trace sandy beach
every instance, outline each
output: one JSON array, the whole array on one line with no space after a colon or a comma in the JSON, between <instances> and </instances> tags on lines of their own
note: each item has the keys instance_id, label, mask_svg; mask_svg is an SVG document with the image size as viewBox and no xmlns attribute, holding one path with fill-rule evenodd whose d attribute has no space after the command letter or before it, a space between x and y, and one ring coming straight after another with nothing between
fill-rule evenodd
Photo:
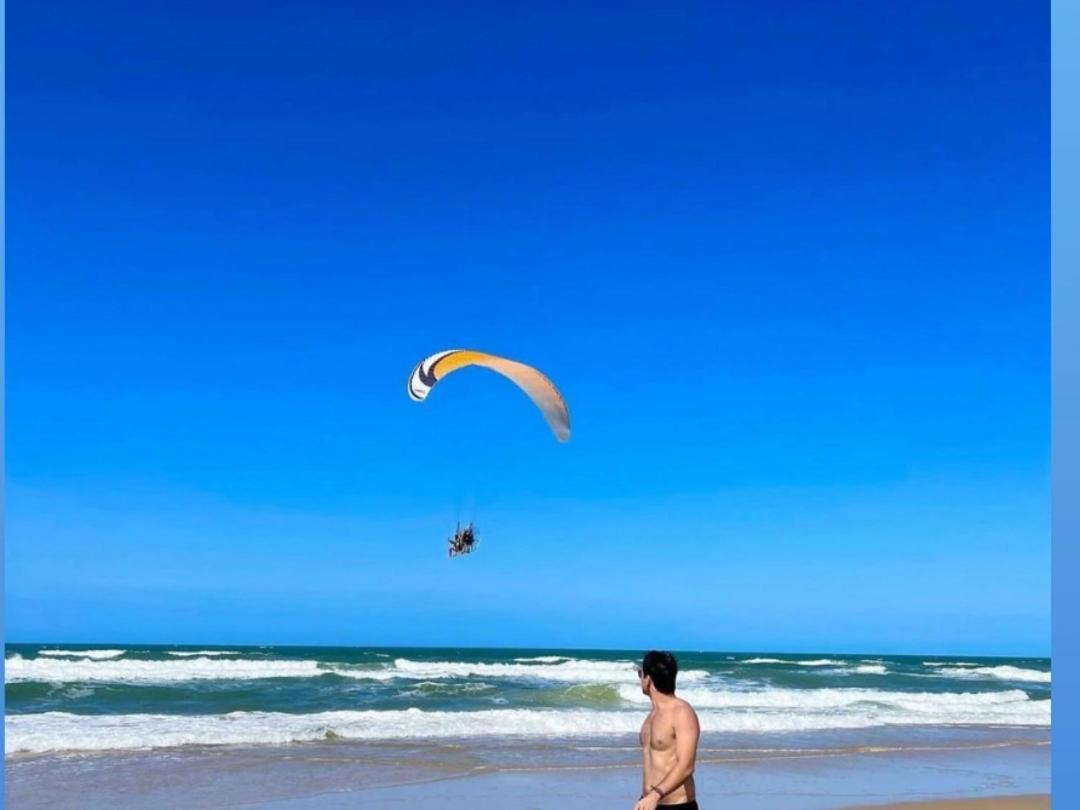
<instances>
[{"instance_id":1,"label":"sandy beach","mask_svg":"<svg viewBox=\"0 0 1080 810\"><path fill-rule=\"evenodd\" d=\"M461 742L438 745L327 743L251 748L211 747L124 753L8 757L7 793L11 807L107 810L184 806L189 808L266 807L275 810L337 810L341 808L470 808L478 806L523 808L604 808L629 810L637 791L638 769L631 752L623 751L584 767L567 764L536 765L558 761L551 750L521 749L518 766L507 760L497 768L482 763L482 755ZM922 751L831 751L785 754L703 750L697 776L701 806L759 810L835 810L870 807L923 807L938 810L1023 810L1046 807L1049 788L1049 743L1033 739L1008 744Z\"/></svg>"},{"instance_id":2,"label":"sandy beach","mask_svg":"<svg viewBox=\"0 0 1080 810\"><path fill-rule=\"evenodd\" d=\"M906 803L874 806L875 810L1043 810L1050 807L1050 796L1045 794L1027 796L1023 795L970 799L947 800L926 802L910 802ZM861 808L852 808L852 810L863 810L871 806L865 806Z\"/></svg>"}]
</instances>

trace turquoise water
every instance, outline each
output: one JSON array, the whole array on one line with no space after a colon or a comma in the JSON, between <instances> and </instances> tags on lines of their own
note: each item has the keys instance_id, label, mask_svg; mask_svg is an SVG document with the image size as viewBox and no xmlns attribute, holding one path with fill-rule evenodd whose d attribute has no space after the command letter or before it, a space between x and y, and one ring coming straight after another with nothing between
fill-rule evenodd
<instances>
[{"instance_id":1,"label":"turquoise water","mask_svg":"<svg viewBox=\"0 0 1080 810\"><path fill-rule=\"evenodd\" d=\"M15 645L6 649L7 752L102 751L181 745L261 745L332 739L352 740L537 739L555 735L576 738L617 738L634 733L648 701L640 694L634 670L639 651L431 649L293 647L239 647ZM1046 659L806 654L681 652L679 692L697 708L705 739L841 732L849 735L884 730L1047 728L1050 721L1050 662Z\"/></svg>"}]
</instances>

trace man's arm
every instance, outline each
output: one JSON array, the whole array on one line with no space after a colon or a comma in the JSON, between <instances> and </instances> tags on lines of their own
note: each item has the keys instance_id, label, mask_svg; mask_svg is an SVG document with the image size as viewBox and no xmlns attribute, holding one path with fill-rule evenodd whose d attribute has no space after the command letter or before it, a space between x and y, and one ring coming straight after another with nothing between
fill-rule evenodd
<instances>
[{"instance_id":1,"label":"man's arm","mask_svg":"<svg viewBox=\"0 0 1080 810\"><path fill-rule=\"evenodd\" d=\"M646 783L647 755L644 749L642 751L642 761L641 789L640 797L644 797L648 787Z\"/></svg>"},{"instance_id":2,"label":"man's arm","mask_svg":"<svg viewBox=\"0 0 1080 810\"><path fill-rule=\"evenodd\" d=\"M657 800L678 788L692 775L695 767L696 754L700 733L699 723L696 714L689 706L684 706L675 716L674 723L676 742L676 763L660 781L654 785L656 789L653 793L657 794Z\"/></svg>"},{"instance_id":3,"label":"man's arm","mask_svg":"<svg viewBox=\"0 0 1080 810\"><path fill-rule=\"evenodd\" d=\"M642 756L641 787L641 792L640 796L643 797L648 787L646 783L646 776L648 769L648 760L649 756L646 744L644 738L644 732L645 726L650 720L652 716L651 710L650 713L644 722L639 732L639 744L641 748Z\"/></svg>"}]
</instances>

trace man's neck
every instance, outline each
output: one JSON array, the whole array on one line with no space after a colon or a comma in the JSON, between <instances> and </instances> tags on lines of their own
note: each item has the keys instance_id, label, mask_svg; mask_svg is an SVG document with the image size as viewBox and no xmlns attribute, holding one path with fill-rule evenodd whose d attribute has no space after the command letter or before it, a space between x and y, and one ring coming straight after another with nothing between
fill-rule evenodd
<instances>
[{"instance_id":1,"label":"man's neck","mask_svg":"<svg viewBox=\"0 0 1080 810\"><path fill-rule=\"evenodd\" d=\"M649 697L654 709L660 709L669 704L676 699L673 693L670 695L662 693L655 689L651 689L649 693Z\"/></svg>"}]
</instances>

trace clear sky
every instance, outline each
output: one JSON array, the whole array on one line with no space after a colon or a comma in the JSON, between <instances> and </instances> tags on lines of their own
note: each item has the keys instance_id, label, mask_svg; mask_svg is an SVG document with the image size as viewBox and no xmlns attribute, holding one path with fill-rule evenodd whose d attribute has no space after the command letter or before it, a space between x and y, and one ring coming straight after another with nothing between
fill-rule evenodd
<instances>
[{"instance_id":1,"label":"clear sky","mask_svg":"<svg viewBox=\"0 0 1080 810\"><path fill-rule=\"evenodd\" d=\"M1046 654L1049 650L1048 409L1048 8L1023 2L554 4L38 2L8 8L8 501L6 627L9 640L533 646ZM463 345L533 362L553 378L571 403L574 437L560 446L516 388L484 370L456 374L418 406L405 395L406 375L425 353ZM476 518L482 545L470 558L447 560L444 540L458 518Z\"/></svg>"}]
</instances>

